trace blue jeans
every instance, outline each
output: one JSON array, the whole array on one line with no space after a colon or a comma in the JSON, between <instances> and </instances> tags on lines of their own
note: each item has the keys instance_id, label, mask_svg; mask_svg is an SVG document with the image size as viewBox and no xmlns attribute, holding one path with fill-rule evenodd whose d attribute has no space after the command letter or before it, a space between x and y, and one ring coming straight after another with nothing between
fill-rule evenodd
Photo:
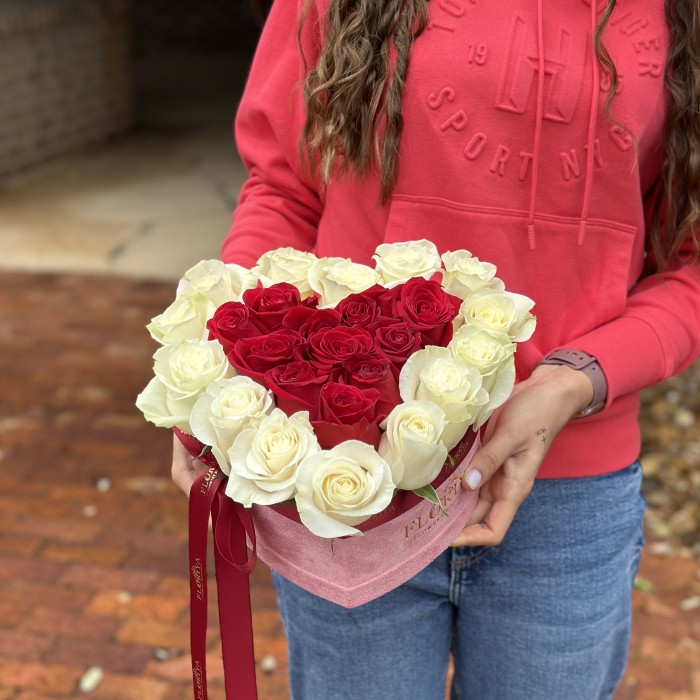
<instances>
[{"instance_id":1,"label":"blue jeans","mask_svg":"<svg viewBox=\"0 0 700 700\"><path fill-rule=\"evenodd\" d=\"M621 471L597 477L537 481L530 496L522 505L503 543L496 547L450 548L410 581L391 592L358 608L346 609L312 595L274 573L283 622L289 642L290 681L293 700L444 700L449 653L453 654L455 670L451 694L453 700L602 700L611 698L624 670L630 633L631 591L642 546L641 465L636 463Z\"/></svg>"}]
</instances>

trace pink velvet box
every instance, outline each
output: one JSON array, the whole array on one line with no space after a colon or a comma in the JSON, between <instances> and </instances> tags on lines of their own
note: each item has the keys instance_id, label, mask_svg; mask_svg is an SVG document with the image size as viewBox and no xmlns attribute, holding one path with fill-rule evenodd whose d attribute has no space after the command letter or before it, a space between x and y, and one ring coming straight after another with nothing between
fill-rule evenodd
<instances>
[{"instance_id":1,"label":"pink velvet box","mask_svg":"<svg viewBox=\"0 0 700 700\"><path fill-rule=\"evenodd\" d=\"M468 437L474 441L454 469L447 467L443 470L442 483L432 482L447 516L439 506L409 494L408 509L394 506L395 515L384 513L377 515L376 525L371 520L364 524L362 536L328 539L316 536L300 523L294 510L267 506L252 506L259 558L281 575L308 591L342 606L350 608L363 604L388 592L410 579L444 551L466 525L476 505L478 493L463 490L460 481L480 444L479 436L469 432Z\"/></svg>"}]
</instances>

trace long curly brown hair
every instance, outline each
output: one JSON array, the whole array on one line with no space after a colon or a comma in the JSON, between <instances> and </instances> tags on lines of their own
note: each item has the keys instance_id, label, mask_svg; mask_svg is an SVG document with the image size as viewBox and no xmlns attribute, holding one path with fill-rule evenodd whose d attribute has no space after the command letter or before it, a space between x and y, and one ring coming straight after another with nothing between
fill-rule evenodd
<instances>
[{"instance_id":1,"label":"long curly brown hair","mask_svg":"<svg viewBox=\"0 0 700 700\"><path fill-rule=\"evenodd\" d=\"M324 187L333 176L352 172L360 177L375 167L379 175L381 204L389 200L395 184L399 145L403 124L401 104L413 41L425 29L428 19L428 0L331 0L323 25L324 42L316 65L306 72L303 88L307 117L300 139L302 158ZM697 260L700 255L700 119L700 4L695 0L665 0L665 10L670 33L670 40L665 71L665 81L670 97L665 125L663 175L656 187L654 214L650 234L652 249L661 269L679 264L683 246L690 240L690 255L686 244L682 258ZM603 33L617 1L608 0L608 4L598 23L594 37L595 53L600 64L610 77L611 87L606 104L608 118L618 82L617 72L603 42ZM395 60L392 65L392 43L395 49ZM299 32L306 17L303 12Z\"/></svg>"}]
</instances>

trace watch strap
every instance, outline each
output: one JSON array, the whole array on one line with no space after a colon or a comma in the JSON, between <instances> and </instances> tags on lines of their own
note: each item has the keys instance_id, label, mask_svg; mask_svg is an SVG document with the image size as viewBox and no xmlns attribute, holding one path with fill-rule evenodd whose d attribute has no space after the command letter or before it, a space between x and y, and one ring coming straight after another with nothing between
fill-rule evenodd
<instances>
[{"instance_id":1,"label":"watch strap","mask_svg":"<svg viewBox=\"0 0 700 700\"><path fill-rule=\"evenodd\" d=\"M607 381L598 361L594 356L579 350L568 348L562 348L549 353L540 363L552 365L560 364L582 372L590 379L593 387L593 397L589 405L573 417L579 418L588 416L602 409L605 405L607 397Z\"/></svg>"}]
</instances>

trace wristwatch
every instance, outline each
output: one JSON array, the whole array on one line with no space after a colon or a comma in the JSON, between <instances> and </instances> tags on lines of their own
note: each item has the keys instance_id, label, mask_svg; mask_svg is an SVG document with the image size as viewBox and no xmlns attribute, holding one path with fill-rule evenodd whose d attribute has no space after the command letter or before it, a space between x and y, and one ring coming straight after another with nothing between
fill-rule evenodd
<instances>
[{"instance_id":1,"label":"wristwatch","mask_svg":"<svg viewBox=\"0 0 700 700\"><path fill-rule=\"evenodd\" d=\"M588 416L601 410L605 405L607 397L607 380L596 358L582 351L568 348L551 351L539 364L552 365L564 365L576 370L581 371L590 379L593 386L593 397L589 405L572 418L580 418Z\"/></svg>"}]
</instances>

